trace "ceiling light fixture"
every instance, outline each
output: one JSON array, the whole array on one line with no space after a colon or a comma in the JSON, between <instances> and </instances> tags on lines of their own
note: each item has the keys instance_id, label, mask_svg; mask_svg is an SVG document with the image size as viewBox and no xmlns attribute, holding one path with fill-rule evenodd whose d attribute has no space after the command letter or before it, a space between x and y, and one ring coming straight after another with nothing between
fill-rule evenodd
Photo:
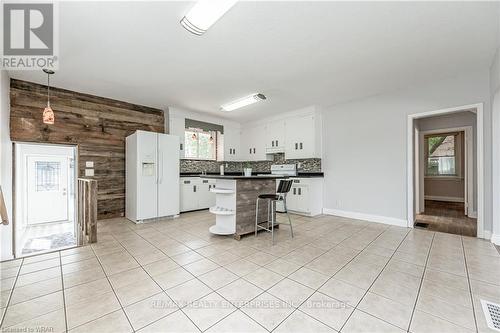
<instances>
[{"instance_id":1,"label":"ceiling light fixture","mask_svg":"<svg viewBox=\"0 0 500 333\"><path fill-rule=\"evenodd\" d=\"M261 101L266 100L266 96L260 93L256 93L237 100L223 105L221 106L221 110L224 111L232 111Z\"/></svg>"},{"instance_id":2,"label":"ceiling light fixture","mask_svg":"<svg viewBox=\"0 0 500 333\"><path fill-rule=\"evenodd\" d=\"M43 123L48 124L54 124L55 117L52 109L50 106L50 75L54 74L55 72L51 70L45 69L42 70L47 74L47 105L43 112Z\"/></svg>"},{"instance_id":3,"label":"ceiling light fixture","mask_svg":"<svg viewBox=\"0 0 500 333\"><path fill-rule=\"evenodd\" d=\"M196 35L201 35L204 33L232 7L238 0L199 0L182 19L180 22L183 27L190 32Z\"/></svg>"}]
</instances>

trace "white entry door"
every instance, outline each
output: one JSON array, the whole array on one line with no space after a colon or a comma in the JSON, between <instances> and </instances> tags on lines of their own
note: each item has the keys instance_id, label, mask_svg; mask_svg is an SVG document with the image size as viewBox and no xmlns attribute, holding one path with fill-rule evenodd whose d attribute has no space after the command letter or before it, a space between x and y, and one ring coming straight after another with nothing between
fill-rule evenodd
<instances>
[{"instance_id":1,"label":"white entry door","mask_svg":"<svg viewBox=\"0 0 500 333\"><path fill-rule=\"evenodd\" d=\"M68 211L68 174L69 162L68 157L62 156L46 156L26 155L26 162L27 189L26 196L26 214L28 224L34 224L69 220Z\"/></svg>"}]
</instances>

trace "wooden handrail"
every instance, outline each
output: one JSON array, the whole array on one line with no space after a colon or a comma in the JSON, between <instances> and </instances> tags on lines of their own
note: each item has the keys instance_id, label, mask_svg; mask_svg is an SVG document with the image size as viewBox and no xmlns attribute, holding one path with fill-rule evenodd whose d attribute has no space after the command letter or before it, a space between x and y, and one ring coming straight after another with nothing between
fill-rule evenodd
<instances>
[{"instance_id":1,"label":"wooden handrail","mask_svg":"<svg viewBox=\"0 0 500 333\"><path fill-rule=\"evenodd\" d=\"M1 186L0 187L0 214L1 224L6 225L10 224L9 223L9 221L7 211Z\"/></svg>"},{"instance_id":2,"label":"wooden handrail","mask_svg":"<svg viewBox=\"0 0 500 333\"><path fill-rule=\"evenodd\" d=\"M78 181L78 232L77 237L78 245L84 245L90 243L97 243L97 181L89 179L79 178Z\"/></svg>"}]
</instances>

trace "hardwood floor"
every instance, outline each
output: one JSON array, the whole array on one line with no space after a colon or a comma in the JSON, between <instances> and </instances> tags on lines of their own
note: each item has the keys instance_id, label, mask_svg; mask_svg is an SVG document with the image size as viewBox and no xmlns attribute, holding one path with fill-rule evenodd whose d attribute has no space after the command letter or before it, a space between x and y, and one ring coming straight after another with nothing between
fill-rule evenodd
<instances>
[{"instance_id":1,"label":"hardwood floor","mask_svg":"<svg viewBox=\"0 0 500 333\"><path fill-rule=\"evenodd\" d=\"M425 228L428 230L475 237L477 233L477 219L468 217L464 215L464 204L460 203L425 200L425 212L417 215L416 223L425 223L429 225Z\"/></svg>"}]
</instances>

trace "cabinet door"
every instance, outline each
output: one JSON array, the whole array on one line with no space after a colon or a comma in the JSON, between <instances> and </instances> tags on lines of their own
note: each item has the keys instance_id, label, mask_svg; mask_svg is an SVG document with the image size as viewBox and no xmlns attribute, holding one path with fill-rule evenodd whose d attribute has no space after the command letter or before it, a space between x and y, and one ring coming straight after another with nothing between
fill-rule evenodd
<instances>
[{"instance_id":1,"label":"cabinet door","mask_svg":"<svg viewBox=\"0 0 500 333\"><path fill-rule=\"evenodd\" d=\"M313 158L315 154L315 130L314 125L315 123L314 116L311 115L307 116L295 117L286 120L285 135L285 157L288 159Z\"/></svg>"},{"instance_id":2,"label":"cabinet door","mask_svg":"<svg viewBox=\"0 0 500 333\"><path fill-rule=\"evenodd\" d=\"M306 213L310 212L309 195L309 187L307 186L303 186L303 185L297 187L297 211Z\"/></svg>"},{"instance_id":3,"label":"cabinet door","mask_svg":"<svg viewBox=\"0 0 500 333\"><path fill-rule=\"evenodd\" d=\"M180 118L172 117L169 122L169 134L178 136L179 138L179 154L180 158L184 158L185 156L184 151L185 139L184 135L185 129L185 120L184 118Z\"/></svg>"},{"instance_id":4,"label":"cabinet door","mask_svg":"<svg viewBox=\"0 0 500 333\"><path fill-rule=\"evenodd\" d=\"M241 153L240 148L240 130L235 128L224 127L224 161L238 161Z\"/></svg>"},{"instance_id":5,"label":"cabinet door","mask_svg":"<svg viewBox=\"0 0 500 333\"><path fill-rule=\"evenodd\" d=\"M241 130L241 140L240 144L241 146L240 151L241 151L239 155L240 159L245 161L250 160L252 160L252 156L254 156L251 145L252 140L251 135L251 130L250 128L246 128Z\"/></svg>"},{"instance_id":6,"label":"cabinet door","mask_svg":"<svg viewBox=\"0 0 500 333\"><path fill-rule=\"evenodd\" d=\"M253 144L251 148L252 148L252 160L259 161L267 160L266 159L266 154L265 150L266 146L266 129L264 125L256 127L252 129L252 140Z\"/></svg>"},{"instance_id":7,"label":"cabinet door","mask_svg":"<svg viewBox=\"0 0 500 333\"><path fill-rule=\"evenodd\" d=\"M293 185L290 191L287 196L287 209L291 211L298 211L298 186L294 185Z\"/></svg>"},{"instance_id":8,"label":"cabinet door","mask_svg":"<svg viewBox=\"0 0 500 333\"><path fill-rule=\"evenodd\" d=\"M299 150L301 158L311 158L315 157L316 153L315 126L315 117L313 116L302 117L302 125L303 123L299 145Z\"/></svg>"},{"instance_id":9,"label":"cabinet door","mask_svg":"<svg viewBox=\"0 0 500 333\"><path fill-rule=\"evenodd\" d=\"M216 205L216 194L212 192L209 192L209 198L208 203L209 203L208 207L212 207ZM209 189L217 187L216 186L216 181L214 180L209 180Z\"/></svg>"},{"instance_id":10,"label":"cabinet door","mask_svg":"<svg viewBox=\"0 0 500 333\"><path fill-rule=\"evenodd\" d=\"M284 119L279 121L274 121L267 124L266 129L266 137L265 148L272 148L283 147L285 143L285 123Z\"/></svg>"},{"instance_id":11,"label":"cabinet door","mask_svg":"<svg viewBox=\"0 0 500 333\"><path fill-rule=\"evenodd\" d=\"M192 179L188 178L189 179L181 179L180 191L180 195L181 211L189 211L198 209L198 199L197 192L199 188L199 184Z\"/></svg>"},{"instance_id":12,"label":"cabinet door","mask_svg":"<svg viewBox=\"0 0 500 333\"><path fill-rule=\"evenodd\" d=\"M202 179L198 189L197 190L196 194L198 197L198 209L205 209L215 205L214 201L215 197L215 193L210 192L210 188L214 185L210 183L210 181L206 179Z\"/></svg>"},{"instance_id":13,"label":"cabinet door","mask_svg":"<svg viewBox=\"0 0 500 333\"><path fill-rule=\"evenodd\" d=\"M300 118L291 118L286 120L285 125L285 159L293 159L300 158L299 143L301 139L301 129Z\"/></svg>"}]
</instances>

